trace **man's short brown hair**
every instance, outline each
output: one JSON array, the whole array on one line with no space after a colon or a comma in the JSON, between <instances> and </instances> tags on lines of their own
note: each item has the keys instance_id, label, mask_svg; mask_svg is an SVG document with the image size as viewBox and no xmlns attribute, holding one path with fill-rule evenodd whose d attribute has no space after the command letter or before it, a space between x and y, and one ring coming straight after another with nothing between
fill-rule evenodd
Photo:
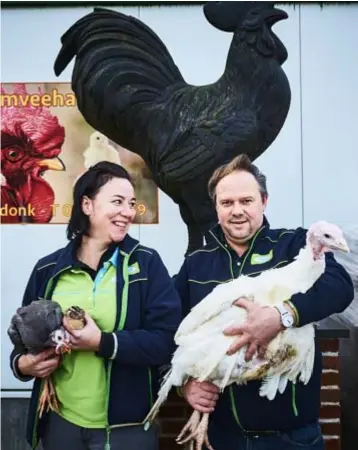
<instances>
[{"instance_id":1,"label":"man's short brown hair","mask_svg":"<svg viewBox=\"0 0 358 450\"><path fill-rule=\"evenodd\" d=\"M215 170L209 181L208 186L208 190L210 198L215 202L216 200L216 188L218 183L225 177L235 172L244 171L251 173L255 178L258 183L260 192L263 199L267 197L268 195L266 183L266 179L265 175L261 173L257 167L253 164L251 162L249 158L246 154L240 154L228 163L221 166Z\"/></svg>"}]
</instances>

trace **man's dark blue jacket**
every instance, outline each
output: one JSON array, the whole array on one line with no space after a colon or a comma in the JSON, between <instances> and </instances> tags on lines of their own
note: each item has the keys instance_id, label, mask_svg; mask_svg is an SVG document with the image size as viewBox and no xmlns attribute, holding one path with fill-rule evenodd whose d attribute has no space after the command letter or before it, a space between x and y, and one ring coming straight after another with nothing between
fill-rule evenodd
<instances>
[{"instance_id":1,"label":"man's dark blue jacket","mask_svg":"<svg viewBox=\"0 0 358 450\"><path fill-rule=\"evenodd\" d=\"M117 425L138 424L143 421L156 399L160 383L159 367L169 363L174 349L174 336L181 319L181 309L180 300L172 279L158 254L155 250L142 246L139 242L127 235L123 241L118 244L119 252L117 267L117 313L114 331L117 337L118 349L114 360L110 359L114 353L115 339L112 333L102 333L98 356L102 357L108 373L108 430ZM23 306L40 298L50 299L60 274L75 265L74 248L78 243L72 240L67 246L39 260L30 277L23 299ZM46 424L46 413L39 421L37 408L41 384L41 379L35 379L28 416L27 439L32 448L36 448L38 440L43 434ZM17 361L21 353L15 348L9 358L15 377L27 382L32 377L23 377L18 373Z\"/></svg>"},{"instance_id":2,"label":"man's dark blue jacket","mask_svg":"<svg viewBox=\"0 0 358 450\"><path fill-rule=\"evenodd\" d=\"M256 276L265 270L284 266L292 262L299 252L306 244L306 229L300 228L295 230L279 229L271 230L265 217L263 225L250 242L248 250L240 258L227 244L219 225L211 231L212 240L204 247L190 254L186 259L175 279L175 283L182 300L182 308L185 315L220 283L228 282L242 274ZM321 355L316 341L315 363L312 377L306 386L299 382L294 386L290 383L282 395L278 393L273 401L259 396L260 381L251 381L245 386L232 385L225 389L219 399L215 410L211 415L211 419L224 433L225 429L242 429L250 431L290 431L318 420L320 408ZM332 253L326 253L326 271L307 293L295 295L289 300L297 315L297 327L322 320L332 314L341 312L350 304L354 297L352 280L343 267L336 262Z\"/></svg>"}]
</instances>

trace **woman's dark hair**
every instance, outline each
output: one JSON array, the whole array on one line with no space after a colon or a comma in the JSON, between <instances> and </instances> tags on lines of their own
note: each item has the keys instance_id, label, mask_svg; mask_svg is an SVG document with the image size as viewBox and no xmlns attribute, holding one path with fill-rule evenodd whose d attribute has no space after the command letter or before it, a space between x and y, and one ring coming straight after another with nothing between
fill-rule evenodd
<instances>
[{"instance_id":1,"label":"woman's dark hair","mask_svg":"<svg viewBox=\"0 0 358 450\"><path fill-rule=\"evenodd\" d=\"M126 169L119 165L108 161L103 161L92 166L76 181L73 192L73 205L70 218L67 229L67 238L71 240L80 235L87 234L89 229L89 219L82 209L82 200L84 196L93 199L101 188L103 186L109 181L114 178L126 179L131 183L134 189L134 183Z\"/></svg>"}]
</instances>

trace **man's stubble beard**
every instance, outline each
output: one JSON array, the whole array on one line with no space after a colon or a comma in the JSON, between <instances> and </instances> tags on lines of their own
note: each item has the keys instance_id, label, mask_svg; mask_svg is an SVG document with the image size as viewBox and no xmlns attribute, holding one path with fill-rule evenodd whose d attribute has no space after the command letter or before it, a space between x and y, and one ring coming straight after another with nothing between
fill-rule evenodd
<instances>
[{"instance_id":1,"label":"man's stubble beard","mask_svg":"<svg viewBox=\"0 0 358 450\"><path fill-rule=\"evenodd\" d=\"M251 223L248 223L249 227L248 233L245 234L247 235L240 237L236 236L230 233L229 229L228 231L228 235L227 238L232 242L235 244L241 245L245 244L253 237L255 233L253 230Z\"/></svg>"}]
</instances>

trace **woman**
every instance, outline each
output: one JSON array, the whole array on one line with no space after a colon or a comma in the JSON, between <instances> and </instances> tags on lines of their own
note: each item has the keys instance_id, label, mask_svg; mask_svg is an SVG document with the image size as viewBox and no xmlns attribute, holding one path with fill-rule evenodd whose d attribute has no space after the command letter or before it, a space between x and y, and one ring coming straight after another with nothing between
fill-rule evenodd
<instances>
[{"instance_id":1,"label":"woman","mask_svg":"<svg viewBox=\"0 0 358 450\"><path fill-rule=\"evenodd\" d=\"M24 295L23 305L39 298L51 299L58 302L64 310L75 304L86 311L86 325L83 330L71 331L72 353L65 355L60 364L58 357L48 351L38 356L11 354L11 363L15 376L24 381L36 377L30 405L27 439L34 449L41 437L44 450L139 450L157 449L158 441L155 428L144 431L142 422L154 402L159 385L158 367L170 362L174 344L174 335L181 318L180 301L170 277L161 259L155 250L142 246L127 234L136 212L134 188L129 175L123 167L109 162L101 162L91 168L78 179L74 188L74 203L67 231L69 242L67 246L41 259L35 266ZM37 411L41 379L51 374L60 406L58 413L50 412L39 419Z\"/></svg>"}]
</instances>

